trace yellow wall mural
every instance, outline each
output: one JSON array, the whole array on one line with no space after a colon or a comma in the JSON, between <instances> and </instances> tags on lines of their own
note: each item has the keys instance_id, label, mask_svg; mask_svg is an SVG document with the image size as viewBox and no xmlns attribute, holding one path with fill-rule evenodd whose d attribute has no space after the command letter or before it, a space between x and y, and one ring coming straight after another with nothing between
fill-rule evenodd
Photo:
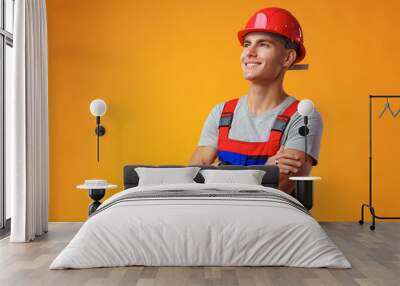
<instances>
[{"instance_id":1,"label":"yellow wall mural","mask_svg":"<svg viewBox=\"0 0 400 286\"><path fill-rule=\"evenodd\" d=\"M292 12L301 23L304 33L307 56L303 62L310 65L309 71L289 71L284 82L285 90L299 99L309 98L314 101L324 120L324 129L318 166L311 173L323 178L315 184L315 201L312 213L319 221L354 221L359 219L360 204L368 199L368 94L400 94L400 76L399 63L400 38L397 30L400 1L383 1L378 5L373 1L326 1L322 0L250 1L209 0L199 1L158 1L47 0L49 53L50 178L49 217L50 221L84 221L87 217L87 206L91 202L85 191L74 188L86 179L101 178L117 184L120 188L108 191L106 197L122 190L122 169L125 164L187 164L199 138L201 128L211 108L217 103L246 94L248 84L242 77L239 61L241 48L235 36L255 10L268 6L279 6ZM375 204L379 215L398 215L400 196L397 186L400 128L400 117L376 119L385 102L376 102L374 109L374 132ZM99 164L96 160L95 118L89 113L89 104L95 97L107 101L108 110L102 121L107 133L100 141L101 154ZM392 107L396 110L400 107L400 100L392 100Z\"/></svg>"}]
</instances>

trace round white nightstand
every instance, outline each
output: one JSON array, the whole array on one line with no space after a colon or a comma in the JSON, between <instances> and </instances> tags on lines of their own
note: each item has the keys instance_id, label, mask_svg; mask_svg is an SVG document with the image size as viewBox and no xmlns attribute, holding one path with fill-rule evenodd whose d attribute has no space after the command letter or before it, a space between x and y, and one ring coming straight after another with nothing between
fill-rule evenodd
<instances>
[{"instance_id":1,"label":"round white nightstand","mask_svg":"<svg viewBox=\"0 0 400 286\"><path fill-rule=\"evenodd\" d=\"M303 177L289 177L290 180L299 181L308 181L321 180L321 177L305 176Z\"/></svg>"},{"instance_id":2,"label":"round white nightstand","mask_svg":"<svg viewBox=\"0 0 400 286\"><path fill-rule=\"evenodd\" d=\"M118 186L113 184L108 184L107 181L103 180L85 180L85 184L79 185L75 188L80 189L85 189L89 190L89 197L93 200L92 204L90 204L88 209L89 217L93 212L97 211L96 210L101 204L100 200L104 197L106 190L107 189L111 188L115 188Z\"/></svg>"},{"instance_id":3,"label":"round white nightstand","mask_svg":"<svg viewBox=\"0 0 400 286\"><path fill-rule=\"evenodd\" d=\"M296 181L296 199L301 202L304 206L306 208L309 210L313 207L313 181L322 179L320 178L322 177L305 176L301 177L297 177L289 177L290 180L295 181Z\"/></svg>"}]
</instances>

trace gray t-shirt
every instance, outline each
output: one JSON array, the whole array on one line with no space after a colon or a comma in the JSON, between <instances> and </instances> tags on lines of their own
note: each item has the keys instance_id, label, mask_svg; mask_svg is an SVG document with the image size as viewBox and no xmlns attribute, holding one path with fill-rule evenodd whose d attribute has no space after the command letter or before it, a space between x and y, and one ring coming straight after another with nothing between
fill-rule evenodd
<instances>
[{"instance_id":1,"label":"gray t-shirt","mask_svg":"<svg viewBox=\"0 0 400 286\"><path fill-rule=\"evenodd\" d=\"M248 142L264 142L268 140L270 131L277 116L285 110L290 104L296 100L293 96L286 97L284 101L274 108L257 116L248 109L247 100L247 96L241 96L235 110L231 127L228 138ZM215 105L209 114L207 119L204 124L199 141L198 146L211 146L217 148L218 140L218 128L220 118L225 102ZM313 165L317 164L319 155L321 138L323 127L322 119L318 111L315 108L313 112L309 117L308 122L308 127L310 131L307 137L307 152L314 160ZM300 127L304 125L304 119L297 111L291 118L286 128L282 137L281 142L285 149L296 149L304 152L304 137L300 135L298 131Z\"/></svg>"}]
</instances>

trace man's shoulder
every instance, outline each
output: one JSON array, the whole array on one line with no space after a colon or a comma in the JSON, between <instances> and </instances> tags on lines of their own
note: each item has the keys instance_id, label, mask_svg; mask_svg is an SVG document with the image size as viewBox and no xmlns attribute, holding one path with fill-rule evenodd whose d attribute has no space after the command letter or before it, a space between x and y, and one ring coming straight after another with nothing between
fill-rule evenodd
<instances>
[{"instance_id":1,"label":"man's shoulder","mask_svg":"<svg viewBox=\"0 0 400 286\"><path fill-rule=\"evenodd\" d=\"M309 120L313 119L314 120L322 120L322 118L321 114L318 109L314 106L313 110L309 116L308 115ZM297 118L303 118L303 117L297 110L294 115Z\"/></svg>"},{"instance_id":2,"label":"man's shoulder","mask_svg":"<svg viewBox=\"0 0 400 286\"><path fill-rule=\"evenodd\" d=\"M220 115L222 112L226 103L231 101L234 100L238 100L238 105L242 104L244 96L239 97L233 98L232 98L219 103L215 104L212 110L210 111L216 115Z\"/></svg>"},{"instance_id":3,"label":"man's shoulder","mask_svg":"<svg viewBox=\"0 0 400 286\"><path fill-rule=\"evenodd\" d=\"M321 128L322 128L323 122L321 114L317 108L315 106L312 112L308 117L308 124L312 126L318 126ZM304 123L304 118L297 110L292 116L289 122L289 128L300 125L303 125Z\"/></svg>"},{"instance_id":4,"label":"man's shoulder","mask_svg":"<svg viewBox=\"0 0 400 286\"><path fill-rule=\"evenodd\" d=\"M296 102L299 103L301 102L301 99L298 99L292 95L288 95L288 96L284 105L284 109L288 108L289 107ZM314 106L313 112L309 115L309 118L313 117L314 118L321 118L321 115L317 108ZM297 118L301 118L303 117L296 109L296 111L293 115L293 117Z\"/></svg>"}]
</instances>

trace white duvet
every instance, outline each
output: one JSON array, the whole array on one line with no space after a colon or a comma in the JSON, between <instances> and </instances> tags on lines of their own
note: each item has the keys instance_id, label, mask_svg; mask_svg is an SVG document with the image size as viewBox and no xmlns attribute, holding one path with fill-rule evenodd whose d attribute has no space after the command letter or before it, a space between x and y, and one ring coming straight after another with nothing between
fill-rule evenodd
<instances>
[{"instance_id":1,"label":"white duvet","mask_svg":"<svg viewBox=\"0 0 400 286\"><path fill-rule=\"evenodd\" d=\"M275 266L351 268L350 264L342 253L330 239L313 217L288 204L254 198L219 198L207 197L157 198L127 201L109 205L114 201L133 192L176 190L198 190L213 189L230 191L235 190L261 190L274 195L280 195L298 203L295 199L278 190L261 186L230 184L181 184L138 187L128 189L109 198L99 207L104 209L87 220L72 240L50 265L50 269L103 267L135 265L157 266Z\"/></svg>"}]
</instances>

